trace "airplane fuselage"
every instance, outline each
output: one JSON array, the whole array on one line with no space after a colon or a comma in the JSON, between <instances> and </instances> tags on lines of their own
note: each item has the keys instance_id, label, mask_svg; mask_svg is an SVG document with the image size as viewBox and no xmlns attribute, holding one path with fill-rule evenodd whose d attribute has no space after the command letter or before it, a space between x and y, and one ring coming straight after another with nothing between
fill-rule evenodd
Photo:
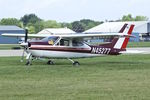
<instances>
[{"instance_id":1,"label":"airplane fuselage","mask_svg":"<svg viewBox=\"0 0 150 100\"><path fill-rule=\"evenodd\" d=\"M30 53L34 56L37 57L55 58L80 58L95 57L99 56L112 55L118 55L120 50L119 50L112 48L100 46L91 46L84 43L84 45L80 46L73 47L69 46L59 46L43 45L36 45L35 42L33 46L31 42L31 46L28 51Z\"/></svg>"}]
</instances>

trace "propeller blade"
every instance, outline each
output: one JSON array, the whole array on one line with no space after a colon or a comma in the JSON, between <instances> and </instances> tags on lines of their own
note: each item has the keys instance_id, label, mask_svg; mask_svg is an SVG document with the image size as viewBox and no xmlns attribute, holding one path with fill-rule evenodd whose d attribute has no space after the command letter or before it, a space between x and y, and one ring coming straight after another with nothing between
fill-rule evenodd
<instances>
[{"instance_id":1,"label":"propeller blade","mask_svg":"<svg viewBox=\"0 0 150 100\"><path fill-rule=\"evenodd\" d=\"M21 43L20 46L24 47L23 54L22 52L21 60L19 61L23 62L24 58L25 52L28 54L27 50L28 48L29 43L28 43L27 39L28 41L28 29L25 29L25 38L24 43Z\"/></svg>"},{"instance_id":2,"label":"propeller blade","mask_svg":"<svg viewBox=\"0 0 150 100\"><path fill-rule=\"evenodd\" d=\"M27 42L28 36L28 29L25 29L25 44Z\"/></svg>"}]
</instances>

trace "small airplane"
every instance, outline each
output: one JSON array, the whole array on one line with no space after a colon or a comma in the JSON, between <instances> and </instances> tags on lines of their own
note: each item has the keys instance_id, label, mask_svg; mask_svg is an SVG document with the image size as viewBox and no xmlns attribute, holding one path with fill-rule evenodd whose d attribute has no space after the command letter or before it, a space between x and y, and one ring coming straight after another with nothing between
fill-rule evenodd
<instances>
[{"instance_id":1,"label":"small airplane","mask_svg":"<svg viewBox=\"0 0 150 100\"><path fill-rule=\"evenodd\" d=\"M67 59L71 61L73 65L77 66L81 64L77 61L74 61L71 59L76 58L82 58L93 57L109 55L118 55L126 52L126 48L130 37L132 37L131 33L132 33L134 26L135 25L131 25L125 24L123 26L118 33L88 33L64 35L51 35L43 34L45 35L39 34L28 34L28 31L26 30L25 34L9 34L5 33L1 35L3 36L18 37L24 37L25 39L25 41L19 45L25 48L24 49L21 62L22 61L23 61L24 56L24 52L28 53L27 54L27 58L26 56L27 61L26 65L31 65L32 61L32 59L37 58L37 59L40 58L63 58ZM114 37L114 38L111 43L99 44L98 46L92 45L87 44L84 40L86 38L90 38L93 37ZM32 40L32 39L28 41L28 37L35 38L43 38L39 40ZM46 63L49 64L53 64L55 63L51 60L50 60Z\"/></svg>"}]
</instances>

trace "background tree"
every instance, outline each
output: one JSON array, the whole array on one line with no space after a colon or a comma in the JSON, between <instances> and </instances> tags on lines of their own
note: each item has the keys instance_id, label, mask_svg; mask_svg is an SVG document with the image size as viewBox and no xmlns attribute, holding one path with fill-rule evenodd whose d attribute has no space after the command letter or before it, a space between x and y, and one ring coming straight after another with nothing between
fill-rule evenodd
<instances>
[{"instance_id":1,"label":"background tree","mask_svg":"<svg viewBox=\"0 0 150 100\"><path fill-rule=\"evenodd\" d=\"M83 19L79 21L83 24L83 25L85 29L86 30L87 30L96 26L103 23L104 22L95 21L88 19Z\"/></svg>"},{"instance_id":2,"label":"background tree","mask_svg":"<svg viewBox=\"0 0 150 100\"><path fill-rule=\"evenodd\" d=\"M35 31L35 27L33 26L29 26L28 29L29 33L32 34L37 33Z\"/></svg>"},{"instance_id":3,"label":"background tree","mask_svg":"<svg viewBox=\"0 0 150 100\"><path fill-rule=\"evenodd\" d=\"M47 20L49 21L44 21L43 24L44 24L44 28L61 28L62 25L59 23L58 23L54 20Z\"/></svg>"},{"instance_id":4,"label":"background tree","mask_svg":"<svg viewBox=\"0 0 150 100\"><path fill-rule=\"evenodd\" d=\"M42 20L39 18L34 14L28 14L30 15L25 15L19 20L23 22L24 26L25 26L29 23L35 24L36 23Z\"/></svg>"},{"instance_id":5,"label":"background tree","mask_svg":"<svg viewBox=\"0 0 150 100\"><path fill-rule=\"evenodd\" d=\"M69 23L63 22L62 24L61 22L61 27L65 28L66 27L72 29L72 27L71 23Z\"/></svg>"},{"instance_id":6,"label":"background tree","mask_svg":"<svg viewBox=\"0 0 150 100\"><path fill-rule=\"evenodd\" d=\"M14 18L4 18L0 21L0 25L13 25L20 26L21 28L21 23L18 19Z\"/></svg>"},{"instance_id":7,"label":"background tree","mask_svg":"<svg viewBox=\"0 0 150 100\"><path fill-rule=\"evenodd\" d=\"M75 21L71 23L71 25L72 27L70 28L76 32L84 32L84 31L96 26L102 23L104 22L101 22L95 21L88 19L83 19L79 21Z\"/></svg>"},{"instance_id":8,"label":"background tree","mask_svg":"<svg viewBox=\"0 0 150 100\"><path fill-rule=\"evenodd\" d=\"M35 28L33 24L31 23L29 23L25 26L28 28L28 32L31 34L35 33Z\"/></svg>"},{"instance_id":9,"label":"background tree","mask_svg":"<svg viewBox=\"0 0 150 100\"><path fill-rule=\"evenodd\" d=\"M34 24L35 29L35 33L37 33L44 29L44 21L39 21Z\"/></svg>"},{"instance_id":10,"label":"background tree","mask_svg":"<svg viewBox=\"0 0 150 100\"><path fill-rule=\"evenodd\" d=\"M134 19L131 14L127 14L129 15L125 15L122 17L122 21L134 21Z\"/></svg>"},{"instance_id":11,"label":"background tree","mask_svg":"<svg viewBox=\"0 0 150 100\"><path fill-rule=\"evenodd\" d=\"M85 26L83 25L84 24L79 21L75 21L71 23L72 27L72 30L76 32L80 32L78 33L83 32L85 31Z\"/></svg>"},{"instance_id":12,"label":"background tree","mask_svg":"<svg viewBox=\"0 0 150 100\"><path fill-rule=\"evenodd\" d=\"M145 16L140 16L132 17L132 15L130 14L126 15L125 14L122 18L122 21L148 21L148 18Z\"/></svg>"},{"instance_id":13,"label":"background tree","mask_svg":"<svg viewBox=\"0 0 150 100\"><path fill-rule=\"evenodd\" d=\"M136 16L135 19L135 21L148 21L148 17L144 16Z\"/></svg>"}]
</instances>

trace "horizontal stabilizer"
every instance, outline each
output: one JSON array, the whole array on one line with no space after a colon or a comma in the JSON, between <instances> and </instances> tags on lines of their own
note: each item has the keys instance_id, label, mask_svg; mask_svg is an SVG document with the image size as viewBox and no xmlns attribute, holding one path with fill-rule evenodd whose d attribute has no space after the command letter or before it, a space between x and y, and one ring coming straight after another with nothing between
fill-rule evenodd
<instances>
[{"instance_id":1,"label":"horizontal stabilizer","mask_svg":"<svg viewBox=\"0 0 150 100\"><path fill-rule=\"evenodd\" d=\"M122 51L118 53L125 54L149 54L150 52L138 50L125 50L127 51Z\"/></svg>"}]
</instances>

